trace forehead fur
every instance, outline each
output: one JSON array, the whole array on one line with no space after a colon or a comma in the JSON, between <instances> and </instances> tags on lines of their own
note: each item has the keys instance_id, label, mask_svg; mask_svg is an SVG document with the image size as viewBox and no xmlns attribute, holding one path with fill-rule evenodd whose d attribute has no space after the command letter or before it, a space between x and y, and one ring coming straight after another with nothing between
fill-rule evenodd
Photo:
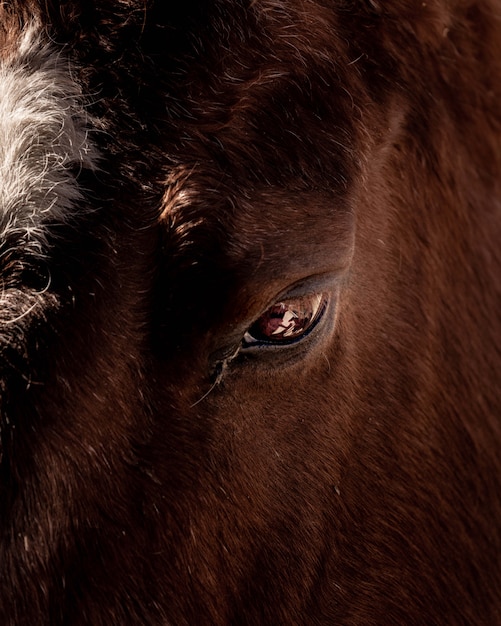
<instances>
[{"instance_id":1,"label":"forehead fur","mask_svg":"<svg viewBox=\"0 0 501 626\"><path fill-rule=\"evenodd\" d=\"M0 60L0 237L3 242L21 241L32 253L42 253L46 244L46 224L50 221L65 223L70 217L82 195L76 180L81 168L95 168L96 153L88 136L87 118L79 86L73 81L69 62L60 51L53 48L45 41L38 21L34 20L12 39Z\"/></svg>"}]
</instances>

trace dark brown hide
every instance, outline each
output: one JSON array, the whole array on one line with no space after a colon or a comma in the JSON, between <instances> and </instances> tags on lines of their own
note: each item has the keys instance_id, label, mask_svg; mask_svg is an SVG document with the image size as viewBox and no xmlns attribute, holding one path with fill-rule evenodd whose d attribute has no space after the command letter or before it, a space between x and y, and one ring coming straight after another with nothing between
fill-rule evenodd
<instances>
[{"instance_id":1,"label":"dark brown hide","mask_svg":"<svg viewBox=\"0 0 501 626\"><path fill-rule=\"evenodd\" d=\"M99 152L98 168L73 168L82 195L66 219L48 221L43 254L34 254L18 233L4 230L0 244L2 284L0 319L1 460L0 479L0 625L5 626L322 626L497 626L501 622L501 14L498 0L335 0L91 1L13 0L0 4L0 58L15 60L20 39L33 23L81 88L89 118L89 136ZM248 348L242 342L245 332L271 305L289 296L291 290L328 294L330 304L315 330L296 343Z\"/></svg>"}]
</instances>

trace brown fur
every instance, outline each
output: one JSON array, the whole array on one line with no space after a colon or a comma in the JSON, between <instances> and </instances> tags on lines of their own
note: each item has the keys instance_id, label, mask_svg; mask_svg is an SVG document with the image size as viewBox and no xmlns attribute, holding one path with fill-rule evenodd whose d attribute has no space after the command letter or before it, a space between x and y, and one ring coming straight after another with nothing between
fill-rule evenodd
<instances>
[{"instance_id":1,"label":"brown fur","mask_svg":"<svg viewBox=\"0 0 501 626\"><path fill-rule=\"evenodd\" d=\"M45 264L21 258L1 267L13 303L22 311L49 271L52 282L38 309L1 331L0 624L7 626L191 625L492 626L501 623L501 19L497 0L385 0L275 0L188 2L170 13L161 1L18 1L2 3L2 47L11 50L19 29L37 15L52 41L67 57L87 99L101 160L98 173L79 173L91 212L76 212L69 224L53 224ZM337 323L313 345L294 352L229 357L244 330L293 282L325 271L336 273Z\"/></svg>"}]
</instances>

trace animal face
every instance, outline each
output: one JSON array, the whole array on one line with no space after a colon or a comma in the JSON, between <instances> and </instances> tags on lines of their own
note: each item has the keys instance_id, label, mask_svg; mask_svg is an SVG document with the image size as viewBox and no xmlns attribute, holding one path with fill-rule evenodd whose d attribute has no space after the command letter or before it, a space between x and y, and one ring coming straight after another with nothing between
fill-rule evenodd
<instances>
[{"instance_id":1,"label":"animal face","mask_svg":"<svg viewBox=\"0 0 501 626\"><path fill-rule=\"evenodd\" d=\"M493 1L435 2L412 7L402 1L314 1L190 2L178 9L140 0L53 3L17 0L0 6L0 450L0 622L7 625L259 625L494 624L500 620L501 541L500 250L501 21Z\"/></svg>"}]
</instances>

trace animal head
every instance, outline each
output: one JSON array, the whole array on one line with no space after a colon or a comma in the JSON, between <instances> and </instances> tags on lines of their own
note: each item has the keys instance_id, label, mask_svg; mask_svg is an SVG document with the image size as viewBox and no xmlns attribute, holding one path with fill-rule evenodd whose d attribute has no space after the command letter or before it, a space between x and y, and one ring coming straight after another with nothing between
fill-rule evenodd
<instances>
[{"instance_id":1,"label":"animal head","mask_svg":"<svg viewBox=\"0 0 501 626\"><path fill-rule=\"evenodd\" d=\"M494 624L500 617L501 548L500 365L500 100L501 18L494 2L334 2L283 0L188 2L174 9L152 0L40 2L18 0L0 5L0 409L1 413L0 622L7 625L344 624Z\"/></svg>"}]
</instances>

